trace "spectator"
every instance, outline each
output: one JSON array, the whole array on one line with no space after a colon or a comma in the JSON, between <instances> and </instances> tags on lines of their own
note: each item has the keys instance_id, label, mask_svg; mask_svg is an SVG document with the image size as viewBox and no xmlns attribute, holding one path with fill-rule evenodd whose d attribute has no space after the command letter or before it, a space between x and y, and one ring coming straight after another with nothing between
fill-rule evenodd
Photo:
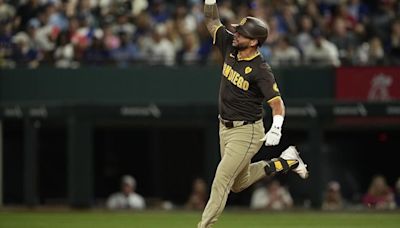
<instances>
[{"instance_id":1,"label":"spectator","mask_svg":"<svg viewBox=\"0 0 400 228\"><path fill-rule=\"evenodd\" d=\"M300 20L300 32L297 34L296 39L296 43L300 50L304 53L305 48L313 42L313 38L311 35L313 24L312 19L307 15L303 15Z\"/></svg>"},{"instance_id":2,"label":"spectator","mask_svg":"<svg viewBox=\"0 0 400 228\"><path fill-rule=\"evenodd\" d=\"M137 60L139 56L139 52L137 47L136 46L132 41L130 36L126 32L122 31L119 33L120 45L120 46L112 51L111 54L111 58L116 62L118 67L128 67L130 63L131 63L135 60Z\"/></svg>"},{"instance_id":3,"label":"spectator","mask_svg":"<svg viewBox=\"0 0 400 228\"><path fill-rule=\"evenodd\" d=\"M175 64L175 54L174 47L171 41L166 38L166 27L163 23L156 26L151 37L148 37L148 39L144 40L142 48L143 53L145 58L149 64L154 65L164 65L171 66Z\"/></svg>"},{"instance_id":4,"label":"spectator","mask_svg":"<svg viewBox=\"0 0 400 228\"><path fill-rule=\"evenodd\" d=\"M114 34L111 27L108 25L107 24L104 28L104 40L103 38L104 45L107 50L111 52L112 51L120 47L120 41L119 37Z\"/></svg>"},{"instance_id":5,"label":"spectator","mask_svg":"<svg viewBox=\"0 0 400 228\"><path fill-rule=\"evenodd\" d=\"M287 189L281 186L279 180L272 180L267 186L263 185L255 190L252 195L251 200L250 209L264 209L279 210L288 209L293 206L293 201L291 196Z\"/></svg>"},{"instance_id":6,"label":"spectator","mask_svg":"<svg viewBox=\"0 0 400 228\"><path fill-rule=\"evenodd\" d=\"M50 10L52 10L51 11L49 19L49 24L57 28L62 31L66 31L68 28L69 21L68 19L66 9L67 11L67 2L65 1L61 1L61 3L57 4L53 4Z\"/></svg>"},{"instance_id":7,"label":"spectator","mask_svg":"<svg viewBox=\"0 0 400 228\"><path fill-rule=\"evenodd\" d=\"M79 63L75 61L74 60L75 56L74 55L74 47L72 43L70 41L68 34L64 32L60 34L57 40L57 47L54 53L55 65L55 67L60 68L75 68L79 67Z\"/></svg>"},{"instance_id":8,"label":"spectator","mask_svg":"<svg viewBox=\"0 0 400 228\"><path fill-rule=\"evenodd\" d=\"M19 32L12 38L13 46L12 60L16 63L17 66L21 66L31 68L37 68L39 65L39 61L41 57L40 53L39 52L35 47L30 37L24 32Z\"/></svg>"},{"instance_id":9,"label":"spectator","mask_svg":"<svg viewBox=\"0 0 400 228\"><path fill-rule=\"evenodd\" d=\"M317 28L321 26L325 23L324 20L321 15L317 5L316 1L307 1L307 2L303 10L303 15L308 15L315 24L317 27Z\"/></svg>"},{"instance_id":10,"label":"spectator","mask_svg":"<svg viewBox=\"0 0 400 228\"><path fill-rule=\"evenodd\" d=\"M196 178L193 182L192 189L192 191L186 203L185 202L185 207L186 209L195 210L203 210L205 207L208 198L207 185L204 180L200 178Z\"/></svg>"},{"instance_id":11,"label":"spectator","mask_svg":"<svg viewBox=\"0 0 400 228\"><path fill-rule=\"evenodd\" d=\"M297 14L297 8L293 5L289 3L286 3L286 4L282 6L280 11L281 11L276 17L278 21L279 27L279 31L284 34L295 34L297 31L297 26L296 21L297 17L296 12Z\"/></svg>"},{"instance_id":12,"label":"spectator","mask_svg":"<svg viewBox=\"0 0 400 228\"><path fill-rule=\"evenodd\" d=\"M76 16L79 18L84 18L84 19L89 27L95 27L98 23L98 19L99 19L94 13L92 9L91 0L80 0L78 3L77 7Z\"/></svg>"},{"instance_id":13,"label":"spectator","mask_svg":"<svg viewBox=\"0 0 400 228\"><path fill-rule=\"evenodd\" d=\"M332 36L331 35L330 39L334 45L335 44L338 49L341 62L344 63L350 64L352 59L352 55L357 45L355 36L354 35L352 31L346 28L346 21L342 18L339 17L334 20Z\"/></svg>"},{"instance_id":14,"label":"spectator","mask_svg":"<svg viewBox=\"0 0 400 228\"><path fill-rule=\"evenodd\" d=\"M340 4L335 7L336 9L335 15L334 19L342 19L340 20L344 22L343 23L346 29L351 30L353 30L355 27L357 23L357 19L351 14L350 14L346 5L347 4L341 3L343 4Z\"/></svg>"},{"instance_id":15,"label":"spectator","mask_svg":"<svg viewBox=\"0 0 400 228\"><path fill-rule=\"evenodd\" d=\"M304 58L306 64L310 64L324 66L339 66L340 64L337 47L332 43L324 38L319 30L314 30L313 33L313 43L312 43L305 48L304 55L305 60Z\"/></svg>"},{"instance_id":16,"label":"spectator","mask_svg":"<svg viewBox=\"0 0 400 228\"><path fill-rule=\"evenodd\" d=\"M379 37L374 37L367 43L365 43L358 48L356 55L356 60L355 60L358 65L378 65L383 64L385 60L384 57L384 49Z\"/></svg>"},{"instance_id":17,"label":"spectator","mask_svg":"<svg viewBox=\"0 0 400 228\"><path fill-rule=\"evenodd\" d=\"M146 10L149 4L147 0L131 0L132 4L132 15L135 16L139 15L142 11Z\"/></svg>"},{"instance_id":18,"label":"spectator","mask_svg":"<svg viewBox=\"0 0 400 228\"><path fill-rule=\"evenodd\" d=\"M90 40L88 36L89 28L85 26L85 22L81 21L77 18L76 19L75 17L70 19L69 28L68 26L68 31L71 41L75 48L75 57L78 61L82 60L85 49L90 45Z\"/></svg>"},{"instance_id":19,"label":"spectator","mask_svg":"<svg viewBox=\"0 0 400 228\"><path fill-rule=\"evenodd\" d=\"M389 37L390 33L390 22L395 19L396 15L395 9L393 3L395 3L388 0L378 0L376 6L376 8L371 16L371 21L370 19L372 33L385 40Z\"/></svg>"},{"instance_id":20,"label":"spectator","mask_svg":"<svg viewBox=\"0 0 400 228\"><path fill-rule=\"evenodd\" d=\"M195 32L197 25L196 19L194 16L187 12L187 8L183 5L178 5L180 6L177 6L173 15L173 19L175 26L176 24L175 29L177 30L179 34L186 34Z\"/></svg>"},{"instance_id":21,"label":"spectator","mask_svg":"<svg viewBox=\"0 0 400 228\"><path fill-rule=\"evenodd\" d=\"M0 68L12 68L14 67L14 63L11 59L13 52L12 45L13 47L12 38L12 24L13 23L9 22L5 24L3 25L5 26L0 27Z\"/></svg>"},{"instance_id":22,"label":"spectator","mask_svg":"<svg viewBox=\"0 0 400 228\"><path fill-rule=\"evenodd\" d=\"M300 53L295 47L290 45L289 37L285 36L280 38L277 45L273 51L271 62L272 65L282 66L289 65L296 65L300 64Z\"/></svg>"},{"instance_id":23,"label":"spectator","mask_svg":"<svg viewBox=\"0 0 400 228\"><path fill-rule=\"evenodd\" d=\"M272 46L276 45L277 41L279 40L282 35L282 34L279 30L279 24L278 20L274 17L271 17L268 23L269 27L269 34L267 39L266 42L267 45Z\"/></svg>"},{"instance_id":24,"label":"spectator","mask_svg":"<svg viewBox=\"0 0 400 228\"><path fill-rule=\"evenodd\" d=\"M104 34L102 30L98 29L94 31L92 42L89 48L85 50L84 59L84 61L88 63L88 65L93 66L101 66L105 64L106 64L109 59L109 53L107 49L105 47L103 39Z\"/></svg>"},{"instance_id":25,"label":"spectator","mask_svg":"<svg viewBox=\"0 0 400 228\"><path fill-rule=\"evenodd\" d=\"M207 63L207 60L210 59L210 54L212 50L212 38L209 34L207 29L206 28L205 24L203 24L198 26L199 42L199 46L198 53L200 60L199 58L199 63L203 64Z\"/></svg>"},{"instance_id":26,"label":"spectator","mask_svg":"<svg viewBox=\"0 0 400 228\"><path fill-rule=\"evenodd\" d=\"M389 49L389 53L392 64L397 65L399 65L400 63L400 19L397 19L392 23L391 32L389 39L389 45L388 43Z\"/></svg>"},{"instance_id":27,"label":"spectator","mask_svg":"<svg viewBox=\"0 0 400 228\"><path fill-rule=\"evenodd\" d=\"M38 14L37 18L33 18L27 23L30 25L35 23L36 30L35 34L34 41L38 47L38 49L42 52L44 56L44 60L49 61L53 51L55 50L57 37L60 31L61 30L57 27L49 24L49 20L52 8L49 4L47 6L42 8L42 10Z\"/></svg>"},{"instance_id":28,"label":"spectator","mask_svg":"<svg viewBox=\"0 0 400 228\"><path fill-rule=\"evenodd\" d=\"M341 191L339 182L334 181L332 181L328 183L326 191L324 194L324 198L322 204L322 209L331 211L334 210L338 210L343 209L343 203Z\"/></svg>"},{"instance_id":29,"label":"spectator","mask_svg":"<svg viewBox=\"0 0 400 228\"><path fill-rule=\"evenodd\" d=\"M117 17L117 22L114 26L113 24L112 30L114 34L122 33L126 33L129 37L132 37L136 30L136 26L129 21L129 17L126 15L122 14Z\"/></svg>"},{"instance_id":30,"label":"spectator","mask_svg":"<svg viewBox=\"0 0 400 228\"><path fill-rule=\"evenodd\" d=\"M41 7L39 0L28 0L27 2L19 7L16 14L17 16L15 19L15 23L18 28L19 31L22 31L26 29L26 26L31 19L37 16L40 10L40 5Z\"/></svg>"},{"instance_id":31,"label":"spectator","mask_svg":"<svg viewBox=\"0 0 400 228\"><path fill-rule=\"evenodd\" d=\"M137 23L135 23L137 27L135 32L134 35L133 39L137 42L140 47L143 42L145 40L146 40L151 33L153 28L152 24L153 24L152 20L150 16L147 12L143 12L136 18L135 22Z\"/></svg>"},{"instance_id":32,"label":"spectator","mask_svg":"<svg viewBox=\"0 0 400 228\"><path fill-rule=\"evenodd\" d=\"M150 10L150 14L154 22L158 24L161 23L165 23L168 19L170 15L169 14L166 4L164 0L153 0L152 5Z\"/></svg>"},{"instance_id":33,"label":"spectator","mask_svg":"<svg viewBox=\"0 0 400 228\"><path fill-rule=\"evenodd\" d=\"M377 175L373 177L367 193L364 195L363 199L363 203L365 206L374 208L379 209L393 209L395 208L395 204L394 197L393 193L389 186L387 185L386 180L383 176L379 175Z\"/></svg>"},{"instance_id":34,"label":"spectator","mask_svg":"<svg viewBox=\"0 0 400 228\"><path fill-rule=\"evenodd\" d=\"M369 11L369 10L368 6L359 0L349 0L347 6L347 10L349 14L359 22L365 22L368 20L367 18Z\"/></svg>"},{"instance_id":35,"label":"spectator","mask_svg":"<svg viewBox=\"0 0 400 228\"><path fill-rule=\"evenodd\" d=\"M189 33L183 36L183 40L182 59L182 63L186 65L197 63L200 57L198 52L199 48L199 44L198 39L196 35L192 33Z\"/></svg>"},{"instance_id":36,"label":"spectator","mask_svg":"<svg viewBox=\"0 0 400 228\"><path fill-rule=\"evenodd\" d=\"M12 19L15 15L15 8L11 5L6 3L5 0L0 0L0 24L7 22Z\"/></svg>"},{"instance_id":37,"label":"spectator","mask_svg":"<svg viewBox=\"0 0 400 228\"><path fill-rule=\"evenodd\" d=\"M136 181L132 176L128 175L124 175L122 178L121 183L121 192L118 192L113 194L108 198L107 203L107 207L110 209L132 209L141 210L146 208L144 207L146 207L144 198L142 196L135 192L136 186Z\"/></svg>"}]
</instances>

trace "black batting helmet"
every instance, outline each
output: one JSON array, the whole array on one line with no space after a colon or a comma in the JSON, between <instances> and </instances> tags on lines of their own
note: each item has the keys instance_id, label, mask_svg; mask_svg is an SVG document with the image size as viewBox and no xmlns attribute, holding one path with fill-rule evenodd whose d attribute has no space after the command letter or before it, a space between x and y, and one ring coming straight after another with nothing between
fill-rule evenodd
<instances>
[{"instance_id":1,"label":"black batting helmet","mask_svg":"<svg viewBox=\"0 0 400 228\"><path fill-rule=\"evenodd\" d=\"M248 17L243 18L239 24L232 24L232 25L238 33L245 37L258 40L258 45L260 46L264 43L267 38L269 34L269 28L267 24L263 21L257 18L248 16Z\"/></svg>"}]
</instances>

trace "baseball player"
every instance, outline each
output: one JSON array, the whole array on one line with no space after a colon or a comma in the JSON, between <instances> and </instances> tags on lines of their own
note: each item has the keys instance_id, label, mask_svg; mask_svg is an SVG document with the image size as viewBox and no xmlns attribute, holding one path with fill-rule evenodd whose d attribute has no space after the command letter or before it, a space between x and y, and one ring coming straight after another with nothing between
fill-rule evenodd
<instances>
[{"instance_id":1,"label":"baseball player","mask_svg":"<svg viewBox=\"0 0 400 228\"><path fill-rule=\"evenodd\" d=\"M284 120L285 108L272 72L270 67L264 60L258 49L268 37L269 30L267 24L255 17L246 17L238 24L232 25L235 29L234 33L229 32L221 22L219 18L216 0L205 0L204 12L206 25L213 39L213 43L219 50L224 58L219 95L219 113L220 125L219 129L221 161L218 165L212 186L210 197L202 215L202 218L198 225L199 228L210 228L217 220L224 208L230 191L239 192L245 189L258 180L266 176L271 176L277 173L292 170L305 179L309 175L305 165L296 149L292 146L287 149L277 158L267 161L251 162L252 157L259 151L264 141L266 146L278 145L281 137L281 130ZM265 134L262 117L263 113L262 103L266 101L272 110L273 122L269 131Z\"/></svg>"}]
</instances>

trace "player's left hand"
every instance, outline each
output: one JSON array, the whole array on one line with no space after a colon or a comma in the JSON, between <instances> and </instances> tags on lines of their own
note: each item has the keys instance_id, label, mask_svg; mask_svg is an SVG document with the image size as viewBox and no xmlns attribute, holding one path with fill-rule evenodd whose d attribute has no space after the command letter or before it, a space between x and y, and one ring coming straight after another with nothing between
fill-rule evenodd
<instances>
[{"instance_id":1,"label":"player's left hand","mask_svg":"<svg viewBox=\"0 0 400 228\"><path fill-rule=\"evenodd\" d=\"M265 141L265 145L268 146L274 146L279 144L281 136L282 136L281 130L282 129L275 126L272 126L270 129L262 139L259 140L261 141Z\"/></svg>"}]
</instances>

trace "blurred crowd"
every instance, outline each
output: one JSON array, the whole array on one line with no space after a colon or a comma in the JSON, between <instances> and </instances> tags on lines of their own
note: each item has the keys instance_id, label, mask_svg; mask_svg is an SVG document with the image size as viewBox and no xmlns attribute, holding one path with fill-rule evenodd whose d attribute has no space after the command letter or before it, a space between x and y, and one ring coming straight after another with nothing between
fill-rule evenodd
<instances>
[{"instance_id":1,"label":"blurred crowd","mask_svg":"<svg viewBox=\"0 0 400 228\"><path fill-rule=\"evenodd\" d=\"M0 0L0 68L51 66L59 68L77 68L81 66L102 66L107 65L125 67L135 64L164 65L168 66L198 64L211 64L221 60L219 54L212 48L210 36L203 22L203 0L172 1L160 0ZM270 36L260 49L271 65L289 65L312 64L336 66L343 65L400 65L400 2L395 0L254 0L247 1L228 0L218 0L221 21L231 30L230 24L239 22L241 18L250 15L261 18L270 24Z\"/></svg>"},{"instance_id":2,"label":"blurred crowd","mask_svg":"<svg viewBox=\"0 0 400 228\"><path fill-rule=\"evenodd\" d=\"M364 209L379 210L389 210L400 209L400 176L396 181L393 187L388 184L386 178L382 175L374 175L371 179L369 186L357 199L352 199L345 197L339 181L332 180L327 183L322 195L321 209L325 211L356 210ZM288 187L284 185L276 178L266 178L256 183L252 191L250 201L248 205L241 205L254 210L289 210L295 208L302 208L306 209L310 207L308 200L304 201L303 205L299 204L295 205L292 196ZM148 208L153 208L169 210L176 208L180 208L169 201L159 201L148 204L145 203L151 201L136 192L136 179L132 176L128 175L124 175L121 179L120 191L114 193L109 196L106 203L107 208L113 210L142 210ZM194 178L192 185L191 190L182 208L188 210L203 210L207 203L209 196L209 187L203 178Z\"/></svg>"}]
</instances>

